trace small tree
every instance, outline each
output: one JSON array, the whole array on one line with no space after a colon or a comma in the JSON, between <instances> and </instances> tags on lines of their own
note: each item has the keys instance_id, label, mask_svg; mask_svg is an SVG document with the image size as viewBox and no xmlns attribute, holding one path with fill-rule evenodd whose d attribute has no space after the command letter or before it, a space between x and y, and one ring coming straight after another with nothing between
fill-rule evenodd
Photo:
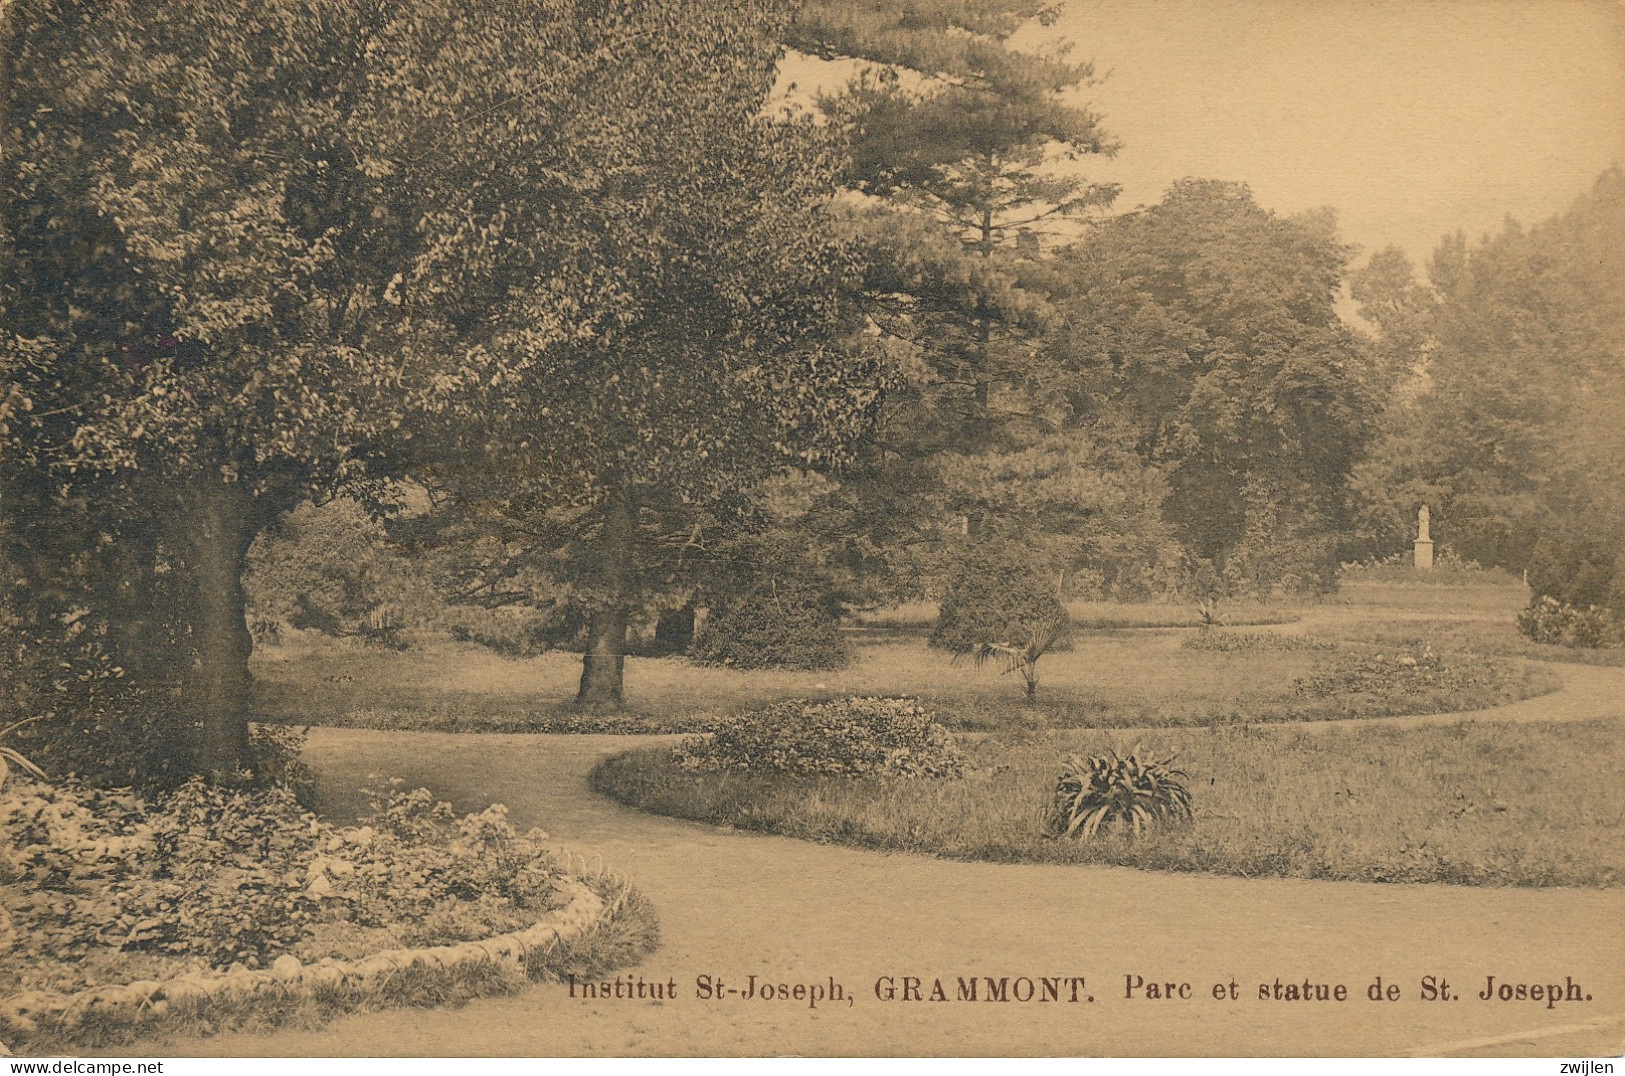
<instances>
[{"instance_id":1,"label":"small tree","mask_svg":"<svg viewBox=\"0 0 1625 1076\"><path fill-rule=\"evenodd\" d=\"M1039 660L1065 632L1065 622L1057 619L1048 621L1033 627L1029 632L1024 643L994 642L980 644L969 651L969 656L978 666L994 660L1003 665L1002 673L1020 673L1024 681L1026 698L1035 698L1038 684L1037 665Z\"/></svg>"}]
</instances>

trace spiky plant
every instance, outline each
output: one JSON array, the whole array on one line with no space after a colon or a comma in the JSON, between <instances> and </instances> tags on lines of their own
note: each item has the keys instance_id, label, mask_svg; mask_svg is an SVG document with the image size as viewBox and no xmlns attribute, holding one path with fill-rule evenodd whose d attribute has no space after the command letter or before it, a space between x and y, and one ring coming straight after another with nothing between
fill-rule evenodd
<instances>
[{"instance_id":1,"label":"spiky plant","mask_svg":"<svg viewBox=\"0 0 1625 1076\"><path fill-rule=\"evenodd\" d=\"M1175 759L1155 760L1142 759L1137 746L1126 758L1113 751L1105 755L1082 757L1072 754L1063 758L1063 770L1055 787L1052 824L1062 835L1083 840L1092 839L1102 828L1114 825L1126 826L1135 837L1154 825L1189 820L1193 814L1190 797L1183 781L1190 775L1172 765Z\"/></svg>"},{"instance_id":2,"label":"spiky plant","mask_svg":"<svg viewBox=\"0 0 1625 1076\"><path fill-rule=\"evenodd\" d=\"M1211 596L1201 600L1196 607L1199 625L1204 631L1225 624L1228 618L1228 614L1219 612L1220 599L1216 596Z\"/></svg>"},{"instance_id":3,"label":"spiky plant","mask_svg":"<svg viewBox=\"0 0 1625 1076\"><path fill-rule=\"evenodd\" d=\"M968 658L980 666L994 660L1003 665L1001 674L1020 673L1024 681L1026 699L1035 698L1038 682L1036 668L1038 661L1060 637L1066 626L1065 622L1059 619L1049 619L1031 629L1025 643L1020 645L1009 642L993 642L980 644L955 656L955 660Z\"/></svg>"},{"instance_id":4,"label":"spiky plant","mask_svg":"<svg viewBox=\"0 0 1625 1076\"><path fill-rule=\"evenodd\" d=\"M12 748L0 746L0 788L3 788L10 771L11 764L15 764L43 781L47 775L19 752ZM26 724L39 719L45 715L36 715L13 724L0 731L0 739Z\"/></svg>"}]
</instances>

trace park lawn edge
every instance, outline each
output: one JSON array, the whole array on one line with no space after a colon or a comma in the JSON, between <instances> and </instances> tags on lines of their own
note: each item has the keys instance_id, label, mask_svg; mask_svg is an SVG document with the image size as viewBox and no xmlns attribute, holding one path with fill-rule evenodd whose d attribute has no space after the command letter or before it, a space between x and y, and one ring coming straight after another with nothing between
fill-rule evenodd
<instances>
[{"instance_id":1,"label":"park lawn edge","mask_svg":"<svg viewBox=\"0 0 1625 1076\"><path fill-rule=\"evenodd\" d=\"M1027 727L1082 730L1115 728L1174 729L1237 724L1282 724L1356 721L1366 719L1478 712L1555 693L1563 688L1563 677L1538 659L1513 659L1509 681L1499 689L1468 692L1453 698L1436 699L1428 695L1406 695L1386 701L1353 693L1327 698L1276 699L1261 705L1242 699L1233 707L1157 714L1159 720L1146 720L1143 713L1125 707L1098 710L1092 700L1041 693L1035 707L1012 693L1004 710L1031 718ZM645 736L707 733L763 707L757 705L734 711L660 713L635 709L611 710L584 708L566 700L547 710L533 709L521 716L480 712L480 703L471 697L467 713L429 713L407 706L371 706L337 714L308 714L298 719L262 710L253 717L256 723L302 727L356 728L383 731ZM1008 730L964 721L951 702L910 694L920 698L938 712L938 720L956 732L997 732ZM826 691L785 697L825 703L846 696L841 692ZM976 710L966 707L965 717L975 718Z\"/></svg>"},{"instance_id":2,"label":"park lawn edge","mask_svg":"<svg viewBox=\"0 0 1625 1076\"><path fill-rule=\"evenodd\" d=\"M923 804L955 782L812 778L730 772L685 772L672 763L670 746L653 746L602 758L588 779L593 791L649 813L823 843L965 861L1107 866L1223 876L1376 883L1426 883L1515 888L1613 888L1625 882L1618 841L1607 843L1625 821L1625 793L1606 791L1587 805L1582 825L1555 799L1533 805L1483 802L1479 819L1506 819L1485 849L1427 849L1430 834L1411 834L1393 846L1359 846L1371 836L1339 827L1348 802L1336 803L1337 791L1312 806L1312 825L1214 835L1194 850L1152 835L1137 842L1117 833L1086 847L1042 832L1041 809L1031 812L1031 827L1019 841L997 840L951 813L908 812L911 787ZM1350 745L1393 738L1389 764L1462 740L1505 738L1561 747L1563 737L1591 735L1625 739L1625 725L1616 717L1558 724L1471 721L1413 727L1370 725L1349 727ZM1039 735L1005 734L980 739L976 767L999 768L995 751L1038 738L1058 742L1092 736L1128 742L1114 732L1139 733L1153 730L1064 730ZM1323 734L1276 725L1222 729L1162 729L1178 738L1215 734L1325 744ZM1069 743L1051 750L1055 770L1024 791L1034 807L1040 805ZM1203 781L1192 780L1198 820L1235 818L1214 812ZM1522 766L1519 776L1538 786L1547 783L1536 764L1496 757L1495 766ZM996 788L952 801L969 813ZM1439 811L1462 808L1440 790ZM1586 840L1608 844L1600 856L1588 854ZM1343 776L1324 773L1329 788ZM1397 774L1389 783L1400 791L1404 782ZM1552 797L1574 793L1553 789Z\"/></svg>"}]
</instances>

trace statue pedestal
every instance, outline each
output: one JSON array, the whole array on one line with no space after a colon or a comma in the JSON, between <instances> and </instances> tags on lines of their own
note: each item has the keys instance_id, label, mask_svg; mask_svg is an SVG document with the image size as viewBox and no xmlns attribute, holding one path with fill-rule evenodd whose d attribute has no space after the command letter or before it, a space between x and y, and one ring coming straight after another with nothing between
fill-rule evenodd
<instances>
[{"instance_id":1,"label":"statue pedestal","mask_svg":"<svg viewBox=\"0 0 1625 1076\"><path fill-rule=\"evenodd\" d=\"M1414 560L1415 568L1420 571L1431 571L1433 567L1433 541L1425 539L1419 539L1414 542Z\"/></svg>"}]
</instances>

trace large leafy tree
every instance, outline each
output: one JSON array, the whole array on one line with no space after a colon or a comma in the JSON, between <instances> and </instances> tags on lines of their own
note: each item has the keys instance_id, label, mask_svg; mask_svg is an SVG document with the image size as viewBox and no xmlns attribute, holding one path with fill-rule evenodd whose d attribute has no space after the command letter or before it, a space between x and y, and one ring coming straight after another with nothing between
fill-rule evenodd
<instances>
[{"instance_id":1,"label":"large leafy tree","mask_svg":"<svg viewBox=\"0 0 1625 1076\"><path fill-rule=\"evenodd\" d=\"M1075 411L1110 414L1133 430L1140 457L1161 467L1170 485L1165 514L1185 547L1245 583L1268 584L1290 576L1307 585L1332 582L1338 535L1345 525L1347 476L1363 450L1387 387L1381 370L1338 319L1333 306L1348 253L1328 212L1282 217L1259 207L1244 184L1189 179L1174 185L1160 205L1104 223L1057 261L1055 287L1067 317L1055 347L1067 372L1058 384Z\"/></svg>"},{"instance_id":2,"label":"large leafy tree","mask_svg":"<svg viewBox=\"0 0 1625 1076\"><path fill-rule=\"evenodd\" d=\"M586 613L588 622L579 700L593 705L622 701L628 620L653 604L679 603L717 577L741 530L761 521L751 502L751 488L783 468L822 469L844 461L878 401L881 369L871 347L855 335L861 310L847 301L861 267L855 244L836 234L829 206L842 156L838 133L813 122L766 115L785 23L780 12L766 5L695 4L652 6L637 16L650 38L613 81L596 85L597 105L618 118L616 150L596 171L593 197L576 218L580 255L617 298L614 324L539 351L519 383L498 466L434 468L426 475L448 507L454 531L483 538L497 576L538 580Z\"/></svg>"},{"instance_id":3,"label":"large leafy tree","mask_svg":"<svg viewBox=\"0 0 1625 1076\"><path fill-rule=\"evenodd\" d=\"M243 619L242 559L257 532L304 496L433 465L472 473L500 446L524 452L545 490L631 488L627 480L594 485L606 473L629 474L659 415L698 406L686 378L716 384L710 339L684 317L691 305L756 299L719 258L688 273L687 254L727 232L715 218L698 214L643 244L644 210L714 188L760 185L772 154L719 169L683 140L686 69L711 72L701 108L744 108L759 67L760 6L569 2L395 5L347 0L278 0L248 10L196 0L151 5L31 3L6 8L9 72L5 138L6 487L7 511L33 522L7 532L44 614L86 606L109 619L120 661L155 641L148 659L126 663L177 693L171 751L183 768L220 774L244 759L250 642ZM809 358L818 375L782 384L783 364L741 378L736 409L774 394L806 406L777 408L785 444L816 456L822 443L789 427L818 409L816 388L839 375ZM655 452L678 462L732 452L731 415L715 411L712 438L665 439ZM605 252L631 248L660 260L671 288L663 316L633 279L635 262ZM628 326L665 317L662 338L615 350ZM736 354L747 353L756 323L737 318ZM664 157L653 161L647 135L665 125ZM117 557L121 578L78 569ZM761 330L789 334L806 326L788 318ZM132 626L165 619L163 632Z\"/></svg>"}]
</instances>

